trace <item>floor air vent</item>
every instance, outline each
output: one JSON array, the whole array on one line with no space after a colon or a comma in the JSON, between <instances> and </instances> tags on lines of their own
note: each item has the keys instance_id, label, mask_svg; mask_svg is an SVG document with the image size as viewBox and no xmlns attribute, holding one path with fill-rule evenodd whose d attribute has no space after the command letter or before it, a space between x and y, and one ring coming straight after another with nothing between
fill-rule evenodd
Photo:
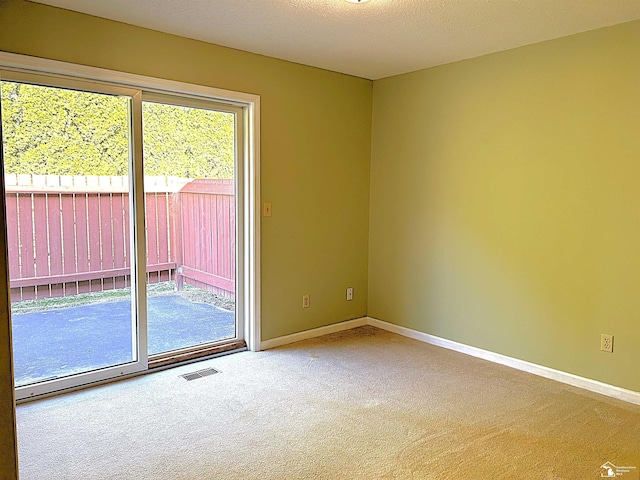
<instances>
[{"instance_id":1,"label":"floor air vent","mask_svg":"<svg viewBox=\"0 0 640 480\"><path fill-rule=\"evenodd\" d=\"M208 368L194 372L189 373L179 376L188 381L210 376L221 372L212 368Z\"/></svg>"}]
</instances>

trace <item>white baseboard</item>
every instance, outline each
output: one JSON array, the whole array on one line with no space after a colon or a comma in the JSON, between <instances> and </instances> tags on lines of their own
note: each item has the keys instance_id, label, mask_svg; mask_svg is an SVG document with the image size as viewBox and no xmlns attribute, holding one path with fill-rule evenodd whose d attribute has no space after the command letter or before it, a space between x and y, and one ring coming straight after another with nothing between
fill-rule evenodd
<instances>
[{"instance_id":1,"label":"white baseboard","mask_svg":"<svg viewBox=\"0 0 640 480\"><path fill-rule=\"evenodd\" d=\"M625 389L607 384L601 382L525 361L442 338L393 324L366 316L367 324L391 332L427 343L445 348L503 365L570 385L618 399L633 404L640 405L640 392Z\"/></svg>"},{"instance_id":2,"label":"white baseboard","mask_svg":"<svg viewBox=\"0 0 640 480\"><path fill-rule=\"evenodd\" d=\"M520 370L593 392L634 404L640 405L640 392L633 391L554 369L479 348L467 345L369 317L362 317L356 319L342 322L264 341L260 345L260 350L265 350L312 338L358 327L368 325L433 345L445 348Z\"/></svg>"},{"instance_id":3,"label":"white baseboard","mask_svg":"<svg viewBox=\"0 0 640 480\"><path fill-rule=\"evenodd\" d=\"M263 341L260 342L260 350L265 350L293 343L300 341L325 335L362 326L367 325L368 317L362 317L355 319L346 321L296 333Z\"/></svg>"}]
</instances>

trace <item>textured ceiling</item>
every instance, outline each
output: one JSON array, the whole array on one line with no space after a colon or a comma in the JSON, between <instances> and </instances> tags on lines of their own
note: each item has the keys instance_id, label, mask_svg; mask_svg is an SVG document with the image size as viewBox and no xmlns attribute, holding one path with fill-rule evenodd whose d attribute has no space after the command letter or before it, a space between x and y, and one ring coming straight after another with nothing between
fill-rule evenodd
<instances>
[{"instance_id":1,"label":"textured ceiling","mask_svg":"<svg viewBox=\"0 0 640 480\"><path fill-rule=\"evenodd\" d=\"M371 79L381 78L620 23L640 19L640 0L371 0L367 3L356 4L341 0L36 0L39 2L195 39Z\"/></svg>"}]
</instances>

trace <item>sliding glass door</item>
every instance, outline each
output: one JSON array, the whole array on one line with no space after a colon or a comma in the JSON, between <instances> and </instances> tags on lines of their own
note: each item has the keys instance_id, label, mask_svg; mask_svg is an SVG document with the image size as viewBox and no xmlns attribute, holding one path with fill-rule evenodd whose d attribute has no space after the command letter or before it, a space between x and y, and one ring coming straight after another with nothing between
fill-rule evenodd
<instances>
[{"instance_id":1,"label":"sliding glass door","mask_svg":"<svg viewBox=\"0 0 640 480\"><path fill-rule=\"evenodd\" d=\"M194 354L216 351L221 344L238 343L242 337L236 313L236 251L237 171L238 159L241 155L242 116L239 108L203 100L170 95L144 94L142 104L143 122L144 185L146 202L148 326L149 352L152 361L162 361L167 358L186 358Z\"/></svg>"},{"instance_id":2,"label":"sliding glass door","mask_svg":"<svg viewBox=\"0 0 640 480\"><path fill-rule=\"evenodd\" d=\"M21 399L125 375L154 367L247 346L244 341L245 297L244 283L245 227L245 108L199 96L126 88L98 82L12 71L0 71L3 159L16 394Z\"/></svg>"},{"instance_id":3,"label":"sliding glass door","mask_svg":"<svg viewBox=\"0 0 640 480\"><path fill-rule=\"evenodd\" d=\"M1 87L3 157L15 377L18 399L83 383L87 383L144 369L147 359L145 316L140 314L145 298L137 294L136 270L143 245L138 242L135 211L139 202L134 191L134 102L140 102L140 91L17 73L3 76Z\"/></svg>"}]
</instances>

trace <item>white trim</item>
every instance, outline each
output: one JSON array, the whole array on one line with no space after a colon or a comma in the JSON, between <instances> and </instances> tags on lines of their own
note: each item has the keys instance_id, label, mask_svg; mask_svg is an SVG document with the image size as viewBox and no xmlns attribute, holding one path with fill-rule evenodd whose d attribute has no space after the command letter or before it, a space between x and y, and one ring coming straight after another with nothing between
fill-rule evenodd
<instances>
[{"instance_id":1,"label":"white trim","mask_svg":"<svg viewBox=\"0 0 640 480\"><path fill-rule=\"evenodd\" d=\"M260 345L261 349L265 350L278 347L289 344L337 332L351 329L362 326L367 325L367 316L359 318L329 325L284 336L262 341Z\"/></svg>"},{"instance_id":2,"label":"white trim","mask_svg":"<svg viewBox=\"0 0 640 480\"><path fill-rule=\"evenodd\" d=\"M97 379L94 381L77 384L73 383L68 387L61 389L44 390L44 393L37 394L33 393L27 397L15 401L16 405L27 403L33 401L56 396L62 394L85 390L91 388L138 377L142 375L150 374L199 362L207 361L211 359L246 351L246 347L225 351L202 357L194 358L178 362L155 367L151 370L145 369L122 374L117 376L110 375L102 379Z\"/></svg>"},{"instance_id":3,"label":"white trim","mask_svg":"<svg viewBox=\"0 0 640 480\"><path fill-rule=\"evenodd\" d=\"M244 280L246 287L244 294L245 303L244 307L245 323L244 334L248 349L252 351L259 351L261 347L261 233L260 200L261 196L260 183L261 174L260 159L260 96L255 96L254 100L247 105L246 113L245 137L248 143L245 147L245 156L247 163L244 174L246 183L244 191L246 212L245 219L244 246L245 252L244 263L245 273Z\"/></svg>"},{"instance_id":4,"label":"white trim","mask_svg":"<svg viewBox=\"0 0 640 480\"><path fill-rule=\"evenodd\" d=\"M278 347L300 341L354 328L366 325L375 327L429 344L445 348L546 378L633 404L640 405L640 392L633 391L554 369L511 357L428 334L370 317L366 316L355 319L267 340L261 342L261 349L265 350Z\"/></svg>"},{"instance_id":5,"label":"white trim","mask_svg":"<svg viewBox=\"0 0 640 480\"><path fill-rule=\"evenodd\" d=\"M148 369L148 337L146 265L145 208L144 173L142 162L137 160L142 158L143 151L142 136L142 93L139 89L131 99L129 120L130 124L129 177L129 211L134 213L129 216L130 245L129 250L132 260L131 269L131 294L136 311L132 312L133 342L132 349L142 370Z\"/></svg>"},{"instance_id":6,"label":"white trim","mask_svg":"<svg viewBox=\"0 0 640 480\"><path fill-rule=\"evenodd\" d=\"M259 95L169 80L94 67L30 56L10 53L0 51L0 64L3 68L14 69L36 73L45 73L85 79L100 82L105 82L143 89L149 91L163 92L183 94L191 96L195 95L236 104L250 104L259 100Z\"/></svg>"},{"instance_id":7,"label":"white trim","mask_svg":"<svg viewBox=\"0 0 640 480\"><path fill-rule=\"evenodd\" d=\"M554 369L511 357L453 341L369 317L365 317L368 325L433 345L438 346L520 370L583 389L634 404L640 405L640 392L633 391Z\"/></svg>"}]
</instances>

